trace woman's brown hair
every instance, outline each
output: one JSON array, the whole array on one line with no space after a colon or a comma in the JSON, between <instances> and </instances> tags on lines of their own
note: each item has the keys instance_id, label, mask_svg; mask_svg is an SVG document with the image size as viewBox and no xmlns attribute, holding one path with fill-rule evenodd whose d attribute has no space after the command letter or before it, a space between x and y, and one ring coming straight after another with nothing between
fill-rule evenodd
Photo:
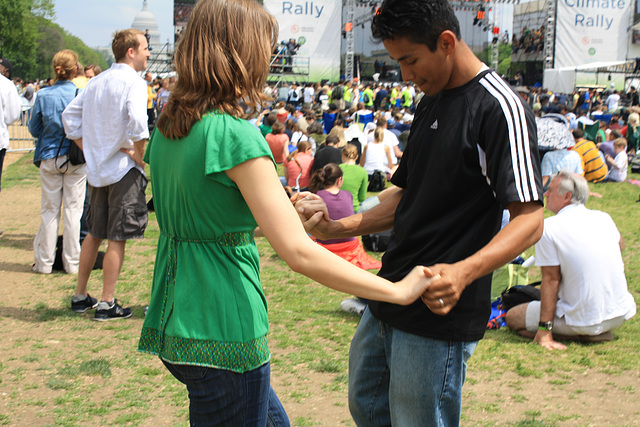
<instances>
[{"instance_id":1,"label":"woman's brown hair","mask_svg":"<svg viewBox=\"0 0 640 427\"><path fill-rule=\"evenodd\" d=\"M78 55L72 50L66 49L56 53L52 60L52 66L56 76L55 81L73 79L76 74L78 61Z\"/></svg>"},{"instance_id":2,"label":"woman's brown hair","mask_svg":"<svg viewBox=\"0 0 640 427\"><path fill-rule=\"evenodd\" d=\"M320 190L331 186L335 184L339 178L343 177L343 172L339 165L335 163L329 163L322 168L315 171L312 176L310 181L309 190L314 193Z\"/></svg>"},{"instance_id":3,"label":"woman's brown hair","mask_svg":"<svg viewBox=\"0 0 640 427\"><path fill-rule=\"evenodd\" d=\"M254 0L200 0L196 4L187 27L183 32L175 53L175 65L179 79L157 123L158 130L167 138L178 139L186 136L193 125L208 111L217 110L239 118L244 113L240 104L241 98L248 108L258 110L266 99L262 89L267 77L270 58L278 36L278 24L274 17Z\"/></svg>"},{"instance_id":4,"label":"woman's brown hair","mask_svg":"<svg viewBox=\"0 0 640 427\"><path fill-rule=\"evenodd\" d=\"M282 122L276 121L272 126L272 133L275 135L279 134L283 134L285 130L285 126Z\"/></svg>"}]
</instances>

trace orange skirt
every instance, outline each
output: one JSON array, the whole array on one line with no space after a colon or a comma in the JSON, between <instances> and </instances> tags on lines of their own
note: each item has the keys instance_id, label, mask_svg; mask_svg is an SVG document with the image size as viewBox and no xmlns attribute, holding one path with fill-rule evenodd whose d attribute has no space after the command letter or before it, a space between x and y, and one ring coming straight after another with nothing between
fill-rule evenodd
<instances>
[{"instance_id":1,"label":"orange skirt","mask_svg":"<svg viewBox=\"0 0 640 427\"><path fill-rule=\"evenodd\" d=\"M381 269L382 263L369 255L365 250L360 240L357 237L355 240L341 243L327 244L323 244L316 242L333 253L362 269Z\"/></svg>"}]
</instances>

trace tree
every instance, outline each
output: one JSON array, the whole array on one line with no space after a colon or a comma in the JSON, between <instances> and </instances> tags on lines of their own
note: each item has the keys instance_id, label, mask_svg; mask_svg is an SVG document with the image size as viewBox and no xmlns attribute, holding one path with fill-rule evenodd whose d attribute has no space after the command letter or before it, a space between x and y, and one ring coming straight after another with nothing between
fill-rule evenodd
<instances>
[{"instance_id":1,"label":"tree","mask_svg":"<svg viewBox=\"0 0 640 427\"><path fill-rule=\"evenodd\" d=\"M55 16L52 0L1 0L0 5L0 56L8 58L13 64L15 76L30 80L44 78L55 77L51 64L54 55L59 51L65 49L73 50L79 55L79 60L83 65L96 64L105 69L109 66L101 54L88 47L78 38L69 34L62 28L50 20Z\"/></svg>"},{"instance_id":2,"label":"tree","mask_svg":"<svg viewBox=\"0 0 640 427\"><path fill-rule=\"evenodd\" d=\"M38 39L38 18L54 18L54 5L52 0L1 0L0 5L0 55L9 59L13 65L15 74L32 78L37 66L37 55L36 50Z\"/></svg>"}]
</instances>

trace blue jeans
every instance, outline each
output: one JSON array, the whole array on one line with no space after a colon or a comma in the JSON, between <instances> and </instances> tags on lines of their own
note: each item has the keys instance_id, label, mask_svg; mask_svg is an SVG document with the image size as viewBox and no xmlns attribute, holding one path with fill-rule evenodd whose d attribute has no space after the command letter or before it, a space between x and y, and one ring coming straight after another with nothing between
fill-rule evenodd
<instances>
[{"instance_id":1,"label":"blue jeans","mask_svg":"<svg viewBox=\"0 0 640 427\"><path fill-rule=\"evenodd\" d=\"M458 426L460 421L462 388L466 373L466 363L475 349L477 342L459 342L435 340L400 331L377 319L366 309L352 341L349 356L349 409L354 420L358 426Z\"/></svg>"},{"instance_id":2,"label":"blue jeans","mask_svg":"<svg viewBox=\"0 0 640 427\"><path fill-rule=\"evenodd\" d=\"M265 427L290 427L289 421L286 413L276 394L270 385L270 364L266 363L258 368L241 374L233 371L198 366L173 364L163 361L168 370L181 382L187 386L190 402L189 410L190 416L190 425L194 426Z\"/></svg>"}]
</instances>

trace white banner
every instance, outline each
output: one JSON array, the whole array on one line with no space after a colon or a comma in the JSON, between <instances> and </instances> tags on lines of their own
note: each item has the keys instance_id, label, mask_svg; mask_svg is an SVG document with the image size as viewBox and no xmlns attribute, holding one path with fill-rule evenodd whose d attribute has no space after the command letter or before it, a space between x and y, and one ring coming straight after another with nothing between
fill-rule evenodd
<instances>
[{"instance_id":1,"label":"white banner","mask_svg":"<svg viewBox=\"0 0 640 427\"><path fill-rule=\"evenodd\" d=\"M285 42L292 38L301 46L293 58L293 72L298 73L309 72L308 80L314 82L326 79L337 83L340 73L341 32L342 20L342 0L291 1L273 0L264 0L264 6L277 20L279 24L279 40ZM307 80L306 76L294 75L289 76L285 75L285 79L302 81Z\"/></svg>"},{"instance_id":2,"label":"white banner","mask_svg":"<svg viewBox=\"0 0 640 427\"><path fill-rule=\"evenodd\" d=\"M596 62L620 61L626 58L628 38L628 27L630 22L631 0L557 0L557 17L554 68L559 68L575 66Z\"/></svg>"}]
</instances>

